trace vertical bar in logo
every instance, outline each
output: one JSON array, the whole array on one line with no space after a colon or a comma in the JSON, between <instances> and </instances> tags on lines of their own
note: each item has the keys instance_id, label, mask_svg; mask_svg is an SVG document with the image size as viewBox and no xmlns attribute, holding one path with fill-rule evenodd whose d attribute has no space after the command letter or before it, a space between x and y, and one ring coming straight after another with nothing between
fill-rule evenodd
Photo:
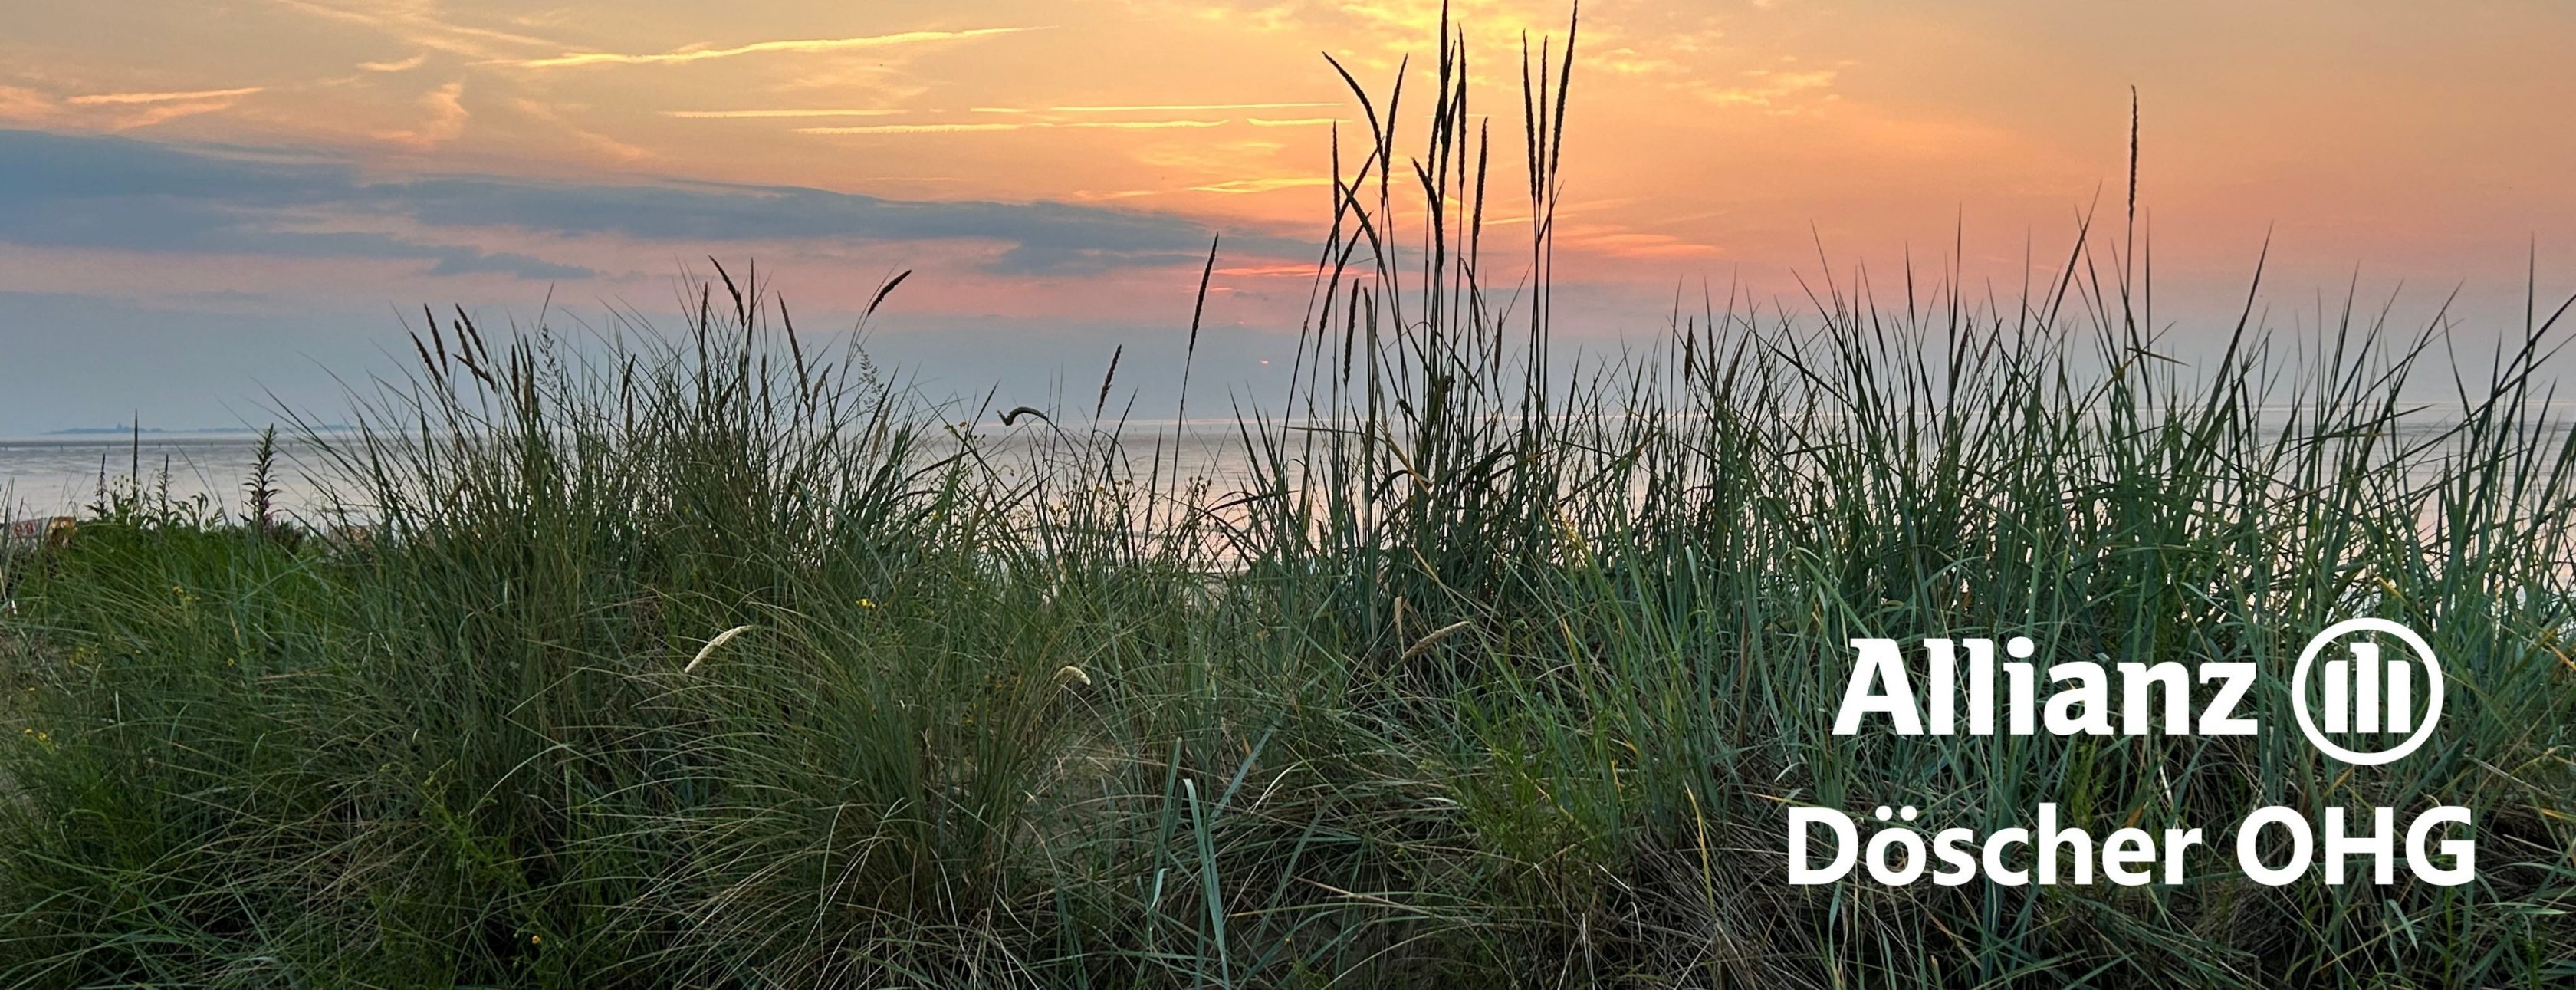
<instances>
[{"instance_id":1,"label":"vertical bar in logo","mask_svg":"<svg viewBox=\"0 0 2576 990\"><path fill-rule=\"evenodd\" d=\"M2323 697L2324 732L2331 734L2349 732L2351 664L2348 660L2333 660L2326 663L2322 679Z\"/></svg>"},{"instance_id":2,"label":"vertical bar in logo","mask_svg":"<svg viewBox=\"0 0 2576 990\"><path fill-rule=\"evenodd\" d=\"M2411 732L2411 673L2415 665L2411 661L2393 660L2387 662L2387 731L2392 734Z\"/></svg>"},{"instance_id":3,"label":"vertical bar in logo","mask_svg":"<svg viewBox=\"0 0 2576 990\"><path fill-rule=\"evenodd\" d=\"M2381 729L2381 675L2382 663L2376 643L2356 642L2351 645L2356 683L2354 689L2356 713L2353 731L2357 733L2378 733Z\"/></svg>"}]
</instances>

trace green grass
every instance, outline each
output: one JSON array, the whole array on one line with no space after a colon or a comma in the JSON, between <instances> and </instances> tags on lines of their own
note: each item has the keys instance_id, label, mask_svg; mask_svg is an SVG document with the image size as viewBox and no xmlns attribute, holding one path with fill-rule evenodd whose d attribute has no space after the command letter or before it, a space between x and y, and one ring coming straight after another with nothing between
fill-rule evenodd
<instances>
[{"instance_id":1,"label":"green grass","mask_svg":"<svg viewBox=\"0 0 2576 990\"><path fill-rule=\"evenodd\" d=\"M2299 341L2240 324L2223 358L2190 366L2165 354L2131 251L2078 248L2056 278L1998 306L1910 280L1901 304L1851 286L1819 286L1812 314L1715 305L1677 320L1665 344L1581 369L1548 368L1547 250L1570 61L1539 53L1523 76L1532 235L1505 248L1483 238L1488 138L1466 108L1465 59L1445 31L1421 155L1396 152L1399 99L1374 104L1332 226L1288 404L1238 412L1251 481L1212 489L1073 408L1003 431L906 397L854 351L809 349L758 284L714 286L687 331L617 345L428 325L416 375L364 398L357 435L309 431L363 536L223 519L137 497L103 501L64 552L25 562L0 667L0 986L518 986L2563 986L2576 977L2576 671L2565 639L2576 611L2576 435L2547 415L2545 310L2441 403L2400 405L2452 338L2356 318ZM2227 827L2259 805L2475 808L2479 879L2465 887L2254 885L2220 854L2179 887L1790 887L1781 857L1787 806L1921 805L1933 827L2024 825L2041 799L2088 827ZM2259 737L1831 737L1854 636L2022 635L2050 658L2256 660ZM2454 679L2441 733L2409 760L2357 770L2319 758L2295 732L2280 683L2310 633L2349 615L2384 615L2427 633ZM1496 289L1487 264L1536 273Z\"/></svg>"}]
</instances>

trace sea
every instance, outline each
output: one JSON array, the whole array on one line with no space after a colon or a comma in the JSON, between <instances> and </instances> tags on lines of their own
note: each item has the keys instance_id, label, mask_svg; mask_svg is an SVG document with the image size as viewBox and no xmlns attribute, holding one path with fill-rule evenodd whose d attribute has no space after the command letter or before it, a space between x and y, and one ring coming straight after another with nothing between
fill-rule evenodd
<instances>
[{"instance_id":1,"label":"sea","mask_svg":"<svg viewBox=\"0 0 2576 990\"><path fill-rule=\"evenodd\" d=\"M249 499L261 438L250 432L96 432L0 437L0 522L84 515L122 491L201 507L206 513L238 516ZM1116 433L1129 480L1159 479L1149 488L1166 491L1201 486L1212 504L1258 487L1240 427L1229 420L1129 423ZM315 523L336 512L329 459L310 439L279 436L267 485L275 512ZM1096 443L1101 435L1079 440L1042 425L1015 428L978 427L977 452L1002 482L1024 477ZM2396 431L2401 445L2425 442L2448 427L2452 420L2417 415ZM958 449L954 438L934 430L917 452L915 464L935 460ZM2417 458L2408 466L2418 483L2429 480L2438 458ZM1077 476L1101 477L1095 460ZM2561 436L2571 427L2563 419L2548 428ZM2553 438L2541 444L2545 455L2562 442ZM323 433L326 442L345 436Z\"/></svg>"},{"instance_id":2,"label":"sea","mask_svg":"<svg viewBox=\"0 0 2576 990\"><path fill-rule=\"evenodd\" d=\"M12 520L82 514L121 487L139 483L147 493L193 504L201 502L211 511L236 511L246 503L260 438L248 433L167 433L118 434L98 433L0 437L0 514ZM304 466L313 460L308 445L280 438L271 488L279 491L272 504L299 507L318 505L318 491Z\"/></svg>"},{"instance_id":3,"label":"sea","mask_svg":"<svg viewBox=\"0 0 2576 990\"><path fill-rule=\"evenodd\" d=\"M0 521L86 515L121 492L139 491L148 498L198 506L208 513L238 516L249 501L261 442L257 433L119 433L101 432L0 437ZM1129 476L1201 481L1218 494L1239 490L1252 480L1241 435L1234 424L1210 422L1131 424L1117 435ZM278 436L266 486L274 512L310 520L348 508L334 494L332 460L310 439ZM998 430L978 436L977 449L1003 476L1026 476L1038 459L1062 456L1051 450L1060 436L1028 429ZM934 460L958 448L955 439L935 433L920 448L919 460Z\"/></svg>"}]
</instances>

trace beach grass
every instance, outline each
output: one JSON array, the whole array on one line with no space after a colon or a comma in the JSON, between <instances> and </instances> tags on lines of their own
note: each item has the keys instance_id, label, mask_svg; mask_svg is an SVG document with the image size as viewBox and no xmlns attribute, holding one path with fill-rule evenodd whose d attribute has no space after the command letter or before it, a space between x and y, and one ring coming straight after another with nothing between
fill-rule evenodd
<instances>
[{"instance_id":1,"label":"beach grass","mask_svg":"<svg viewBox=\"0 0 2576 990\"><path fill-rule=\"evenodd\" d=\"M104 499L62 550L28 559L0 633L0 986L2564 986L2576 978L2575 444L2538 369L2558 338L2543 306L2487 367L2450 379L2448 323L2405 329L2359 314L2295 338L2245 319L2210 356L2169 354L2132 244L2090 230L2053 274L1999 305L1944 277L1894 293L1826 283L1794 314L1729 298L1677 313L1664 342L1579 368L1551 367L1550 249L1573 45L1524 53L1517 138L1469 113L1466 54L1445 28L1428 95L1353 87L1367 132L1348 136L1291 393L1234 403L1242 478L1190 478L1176 445L1120 430L1107 400L1002 425L910 396L851 347L799 336L762 283L719 272L686 328L616 343L484 332L459 315L422 324L415 373L356 397L355 430L307 431L340 510L297 521ZM2469 885L2258 885L2214 855L2177 886L1789 885L1782 855L1789 807L1917 806L1930 826L2025 827L2038 801L2091 828L2225 827L2260 805L2474 809L2479 870ZM2258 736L1832 736L1855 637L2018 636L2052 659L2255 661ZM2355 768L2321 757L2289 728L2288 665L2318 628L2364 614L2422 630L2453 679L2440 734L2407 761ZM1488 177L1510 173L1533 222L1485 231ZM2401 403L2432 375L2447 398Z\"/></svg>"}]
</instances>

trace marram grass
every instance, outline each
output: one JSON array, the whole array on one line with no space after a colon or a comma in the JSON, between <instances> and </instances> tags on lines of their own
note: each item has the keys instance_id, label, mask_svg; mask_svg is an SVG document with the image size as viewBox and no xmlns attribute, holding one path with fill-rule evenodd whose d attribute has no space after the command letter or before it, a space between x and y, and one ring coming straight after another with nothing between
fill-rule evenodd
<instances>
[{"instance_id":1,"label":"marram grass","mask_svg":"<svg viewBox=\"0 0 2576 990\"><path fill-rule=\"evenodd\" d=\"M1004 428L909 400L852 351L808 348L757 284L713 290L686 332L620 348L429 325L416 375L364 400L357 434L311 432L347 518L239 524L127 498L99 506L62 551L27 561L0 631L0 986L2262 986L2564 986L2576 980L2576 663L2576 446L2536 370L2555 342L2542 309L2489 368L2429 405L2400 404L2447 337L2356 320L2295 343L2250 325L2194 366L2162 353L2125 252L2078 251L2056 279L1999 308L1938 287L1896 303L1830 287L1803 318L1720 307L1678 319L1666 344L1585 369L1549 368L1545 265L1569 63L1541 54L1523 75L1532 236L1504 248L1480 232L1489 157L1453 38L1445 37L1422 156L1394 151L1400 100L1370 105L1357 168L1347 161L1290 402L1239 416L1249 477L1204 485L1070 408ZM2471 885L2254 885L2217 857L2176 887L1788 886L1781 854L1787 807L1913 804L1939 825L2021 825L2042 799L2082 826L2222 825L2261 805L2474 809L2480 869ZM1837 738L1828 733L1856 636L2030 635L2045 657L2258 661L2260 736ZM2286 666L2316 628L2367 613L2424 630L2454 679L2440 735L2407 761L2357 770L2319 757L2289 726ZM1479 282L1489 261L1538 269L1515 293Z\"/></svg>"}]
</instances>

